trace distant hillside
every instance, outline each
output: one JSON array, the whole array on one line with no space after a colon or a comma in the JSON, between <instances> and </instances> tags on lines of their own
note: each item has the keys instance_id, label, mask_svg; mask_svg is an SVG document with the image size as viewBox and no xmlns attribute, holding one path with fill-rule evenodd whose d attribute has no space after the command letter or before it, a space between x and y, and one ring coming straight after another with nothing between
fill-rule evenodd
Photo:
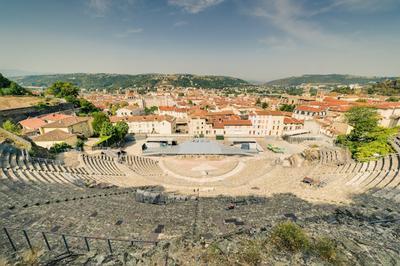
<instances>
[{"instance_id":1,"label":"distant hillside","mask_svg":"<svg viewBox=\"0 0 400 266\"><path fill-rule=\"evenodd\" d=\"M222 76L202 76L187 74L175 74L171 75L159 74L146 74L134 75L112 74L91 74L77 73L75 74L63 74L41 75L35 75L18 77L12 78L18 83L23 86L43 86L47 87L57 81L65 81L73 83L77 86L90 89L93 88L107 88L109 89L133 87L153 87L160 84L187 87L219 88L249 85L249 83L243 80L235 78Z\"/></svg>"},{"instance_id":2,"label":"distant hillside","mask_svg":"<svg viewBox=\"0 0 400 266\"><path fill-rule=\"evenodd\" d=\"M275 85L280 86L295 86L299 85L303 83L309 83L340 84L344 84L346 85L358 83L361 84L365 84L371 82L379 82L383 81L387 79L396 79L391 77L371 77L355 76L349 75L331 74L326 75L305 75L297 77L292 77L281 79L271 81L265 84L271 86Z\"/></svg>"}]
</instances>

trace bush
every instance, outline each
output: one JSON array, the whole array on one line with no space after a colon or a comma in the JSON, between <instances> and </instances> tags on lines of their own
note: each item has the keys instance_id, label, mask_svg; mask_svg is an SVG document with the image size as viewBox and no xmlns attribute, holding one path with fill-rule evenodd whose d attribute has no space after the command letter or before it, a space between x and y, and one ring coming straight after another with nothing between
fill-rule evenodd
<instances>
[{"instance_id":1,"label":"bush","mask_svg":"<svg viewBox=\"0 0 400 266\"><path fill-rule=\"evenodd\" d=\"M238 256L239 261L243 262L245 266L246 265L256 265L260 264L261 260L261 245L258 241L250 240L248 241L247 241L242 244L242 248L239 253Z\"/></svg>"},{"instance_id":2,"label":"bush","mask_svg":"<svg viewBox=\"0 0 400 266\"><path fill-rule=\"evenodd\" d=\"M7 120L2 124L2 128L14 134L19 135L21 134L22 129L20 125L18 124L13 123L11 120Z\"/></svg>"},{"instance_id":3,"label":"bush","mask_svg":"<svg viewBox=\"0 0 400 266\"><path fill-rule=\"evenodd\" d=\"M306 251L309 246L309 242L310 242L308 237L302 229L297 225L292 222L288 221L279 224L274 228L271 237L272 242L278 249L287 251L291 252Z\"/></svg>"},{"instance_id":4,"label":"bush","mask_svg":"<svg viewBox=\"0 0 400 266\"><path fill-rule=\"evenodd\" d=\"M322 238L317 239L315 243L314 242L313 250L316 254L320 258L329 262L336 262L337 260L337 251L335 243L330 239L326 237L322 237Z\"/></svg>"},{"instance_id":5,"label":"bush","mask_svg":"<svg viewBox=\"0 0 400 266\"><path fill-rule=\"evenodd\" d=\"M208 247L206 251L203 255L202 258L206 265L229 265L227 257L226 257L216 243L213 243Z\"/></svg>"},{"instance_id":6,"label":"bush","mask_svg":"<svg viewBox=\"0 0 400 266\"><path fill-rule=\"evenodd\" d=\"M84 141L82 139L78 139L77 144L76 142L75 148L80 151L84 151Z\"/></svg>"},{"instance_id":7,"label":"bush","mask_svg":"<svg viewBox=\"0 0 400 266\"><path fill-rule=\"evenodd\" d=\"M45 102L40 102L38 103L33 107L38 110L42 110L46 109L49 105L49 103Z\"/></svg>"},{"instance_id":8,"label":"bush","mask_svg":"<svg viewBox=\"0 0 400 266\"><path fill-rule=\"evenodd\" d=\"M54 154L56 154L67 151L70 149L72 149L72 147L68 144L64 142L60 143L57 143L53 145L50 149L50 152Z\"/></svg>"},{"instance_id":9,"label":"bush","mask_svg":"<svg viewBox=\"0 0 400 266\"><path fill-rule=\"evenodd\" d=\"M216 135L216 140L224 140L224 135Z\"/></svg>"},{"instance_id":10,"label":"bush","mask_svg":"<svg viewBox=\"0 0 400 266\"><path fill-rule=\"evenodd\" d=\"M21 260L22 258L23 265L39 265L39 261L38 263L40 257L43 253L43 250L36 247L34 247L31 251L31 249L23 251L21 255Z\"/></svg>"}]
</instances>

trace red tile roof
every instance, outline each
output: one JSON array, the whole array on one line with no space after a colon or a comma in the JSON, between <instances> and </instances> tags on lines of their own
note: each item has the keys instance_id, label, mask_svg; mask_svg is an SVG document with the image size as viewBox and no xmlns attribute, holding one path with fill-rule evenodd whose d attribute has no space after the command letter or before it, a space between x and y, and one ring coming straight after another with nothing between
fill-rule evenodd
<instances>
[{"instance_id":1,"label":"red tile roof","mask_svg":"<svg viewBox=\"0 0 400 266\"><path fill-rule=\"evenodd\" d=\"M162 121L167 121L172 122L177 119L174 118L174 117L167 115L147 115L145 116L130 116L120 117L114 116L110 117L110 121L113 123L120 121L133 122L143 122Z\"/></svg>"},{"instance_id":2,"label":"red tile roof","mask_svg":"<svg viewBox=\"0 0 400 266\"><path fill-rule=\"evenodd\" d=\"M256 109L255 114L262 116L291 116L292 114L293 113L280 111L270 110L257 110Z\"/></svg>"},{"instance_id":3,"label":"red tile roof","mask_svg":"<svg viewBox=\"0 0 400 266\"><path fill-rule=\"evenodd\" d=\"M92 118L88 117L74 117L70 116L72 117L67 117L63 119L47 124L41 127L46 128L64 128L80 123L89 121Z\"/></svg>"},{"instance_id":4,"label":"red tile roof","mask_svg":"<svg viewBox=\"0 0 400 266\"><path fill-rule=\"evenodd\" d=\"M284 124L304 124L304 121L300 120L290 117L285 117L284 120Z\"/></svg>"},{"instance_id":5,"label":"red tile roof","mask_svg":"<svg viewBox=\"0 0 400 266\"><path fill-rule=\"evenodd\" d=\"M53 114L49 114L41 117L40 118L46 121L52 122L57 121L70 117L71 117L73 116L57 113L51 113Z\"/></svg>"},{"instance_id":6,"label":"red tile roof","mask_svg":"<svg viewBox=\"0 0 400 266\"><path fill-rule=\"evenodd\" d=\"M224 126L252 126L252 124L250 120L228 120L223 122Z\"/></svg>"},{"instance_id":7,"label":"red tile roof","mask_svg":"<svg viewBox=\"0 0 400 266\"><path fill-rule=\"evenodd\" d=\"M46 125L46 122L42 119L35 117L37 118L30 118L23 120L19 122L22 126L24 128L32 130L37 129L38 129L43 126Z\"/></svg>"},{"instance_id":8,"label":"red tile roof","mask_svg":"<svg viewBox=\"0 0 400 266\"><path fill-rule=\"evenodd\" d=\"M296 110L302 111L313 112L321 112L325 111L325 108L319 107L315 107L303 105L301 106L296 107Z\"/></svg>"},{"instance_id":9,"label":"red tile roof","mask_svg":"<svg viewBox=\"0 0 400 266\"><path fill-rule=\"evenodd\" d=\"M174 106L159 106L159 110L161 111L170 112L179 112L183 113L188 111L188 109L184 108L178 108Z\"/></svg>"},{"instance_id":10,"label":"red tile roof","mask_svg":"<svg viewBox=\"0 0 400 266\"><path fill-rule=\"evenodd\" d=\"M35 142L46 141L64 141L70 138L75 136L75 135L68 133L62 130L56 129L36 137L34 137L31 139Z\"/></svg>"}]
</instances>

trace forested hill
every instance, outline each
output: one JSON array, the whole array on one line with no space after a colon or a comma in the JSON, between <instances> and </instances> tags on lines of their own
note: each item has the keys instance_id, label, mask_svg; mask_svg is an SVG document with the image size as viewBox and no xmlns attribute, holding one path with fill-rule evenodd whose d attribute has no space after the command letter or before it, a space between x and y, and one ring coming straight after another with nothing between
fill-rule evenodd
<instances>
[{"instance_id":1,"label":"forested hill","mask_svg":"<svg viewBox=\"0 0 400 266\"><path fill-rule=\"evenodd\" d=\"M295 86L299 85L303 83L309 83L330 84L342 84L346 85L353 84L365 84L371 82L381 82L387 79L396 79L389 77L368 77L348 75L332 74L326 75L306 75L295 77L290 77L271 81L265 84L272 86L272 85L283 86Z\"/></svg>"},{"instance_id":2,"label":"forested hill","mask_svg":"<svg viewBox=\"0 0 400 266\"><path fill-rule=\"evenodd\" d=\"M170 75L162 74L145 74L135 75L113 74L93 74L78 73L74 74L63 74L41 75L35 75L18 77L12 78L22 86L43 86L47 87L57 81L61 81L70 82L80 87L89 89L94 88L107 88L111 89L115 88L140 87L152 87L163 84L164 85L170 85L186 87L219 88L230 87L235 87L249 85L249 83L241 79L222 76L205 76L186 74L174 74Z\"/></svg>"},{"instance_id":3,"label":"forested hill","mask_svg":"<svg viewBox=\"0 0 400 266\"><path fill-rule=\"evenodd\" d=\"M28 94L30 93L23 88L16 83L14 81L10 81L10 80L6 78L0 73L0 96L7 95L23 95Z\"/></svg>"}]
</instances>

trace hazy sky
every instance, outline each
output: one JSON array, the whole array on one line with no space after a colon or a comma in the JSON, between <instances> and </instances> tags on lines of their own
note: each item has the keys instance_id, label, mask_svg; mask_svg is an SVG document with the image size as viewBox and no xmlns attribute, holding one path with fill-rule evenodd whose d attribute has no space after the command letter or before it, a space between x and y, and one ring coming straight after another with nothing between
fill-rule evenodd
<instances>
[{"instance_id":1,"label":"hazy sky","mask_svg":"<svg viewBox=\"0 0 400 266\"><path fill-rule=\"evenodd\" d=\"M24 0L0 0L0 69L18 69L27 71L60 73L69 72L146 73L187 73L229 75L260 81L294 75L320 73L345 73L361 75L400 76L400 0Z\"/></svg>"}]
</instances>

